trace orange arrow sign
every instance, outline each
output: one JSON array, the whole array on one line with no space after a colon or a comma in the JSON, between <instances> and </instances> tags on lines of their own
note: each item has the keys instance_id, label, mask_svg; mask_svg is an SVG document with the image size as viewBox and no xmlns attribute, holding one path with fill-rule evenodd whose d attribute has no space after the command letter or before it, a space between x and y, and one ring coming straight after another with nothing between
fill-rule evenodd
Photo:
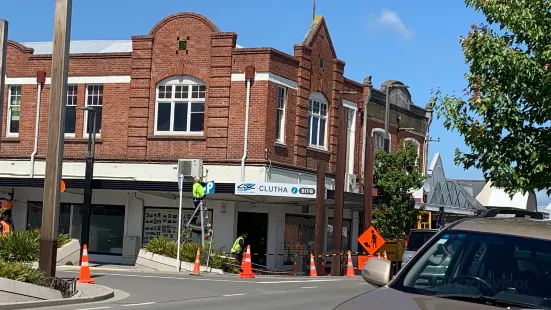
<instances>
[{"instance_id":1,"label":"orange arrow sign","mask_svg":"<svg viewBox=\"0 0 551 310\"><path fill-rule=\"evenodd\" d=\"M384 239L377 231L372 225L366 230L365 230L363 234L357 239L358 241L371 256L378 251L386 242Z\"/></svg>"}]
</instances>

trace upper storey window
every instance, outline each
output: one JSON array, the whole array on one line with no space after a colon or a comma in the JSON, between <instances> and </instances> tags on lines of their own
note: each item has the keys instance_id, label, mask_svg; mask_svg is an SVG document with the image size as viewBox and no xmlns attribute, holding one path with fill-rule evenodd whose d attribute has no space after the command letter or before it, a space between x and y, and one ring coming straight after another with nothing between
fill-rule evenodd
<instances>
[{"instance_id":1,"label":"upper storey window","mask_svg":"<svg viewBox=\"0 0 551 310\"><path fill-rule=\"evenodd\" d=\"M327 131L328 109L328 104L323 94L318 92L314 92L309 95L308 114L308 122L307 135L308 145L311 147L323 149L327 149L326 135Z\"/></svg>"},{"instance_id":2,"label":"upper storey window","mask_svg":"<svg viewBox=\"0 0 551 310\"><path fill-rule=\"evenodd\" d=\"M174 135L195 134L202 134L204 130L204 112L206 93L206 86L204 82L192 76L174 76L166 79L158 83L156 93L155 128L154 127L155 134L170 134Z\"/></svg>"}]
</instances>

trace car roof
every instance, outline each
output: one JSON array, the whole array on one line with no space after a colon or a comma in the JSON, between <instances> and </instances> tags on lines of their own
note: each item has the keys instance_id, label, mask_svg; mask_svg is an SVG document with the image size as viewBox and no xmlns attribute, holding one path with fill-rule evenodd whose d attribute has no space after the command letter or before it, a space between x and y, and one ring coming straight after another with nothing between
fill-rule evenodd
<instances>
[{"instance_id":1,"label":"car roof","mask_svg":"<svg viewBox=\"0 0 551 310\"><path fill-rule=\"evenodd\" d=\"M507 218L494 217L492 218L472 218L467 220L459 221L449 229L452 230L459 230L489 233L511 235L522 237L551 240L551 221L547 220L540 220L528 218L519 218L515 217Z\"/></svg>"}]
</instances>

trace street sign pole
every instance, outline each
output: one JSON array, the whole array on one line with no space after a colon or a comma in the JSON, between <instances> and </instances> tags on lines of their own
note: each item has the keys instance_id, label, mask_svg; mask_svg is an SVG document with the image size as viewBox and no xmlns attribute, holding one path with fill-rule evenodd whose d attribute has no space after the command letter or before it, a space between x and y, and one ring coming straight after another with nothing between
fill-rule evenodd
<instances>
[{"instance_id":1,"label":"street sign pole","mask_svg":"<svg viewBox=\"0 0 551 310\"><path fill-rule=\"evenodd\" d=\"M201 225L201 241L202 247L204 250L205 246L205 240L204 223L204 210L203 212L204 206L203 201L200 201L199 204L200 209Z\"/></svg>"},{"instance_id":2,"label":"street sign pole","mask_svg":"<svg viewBox=\"0 0 551 310\"><path fill-rule=\"evenodd\" d=\"M181 173L178 177L179 199L178 227L177 244L177 264L176 268L178 273L180 270L180 248L181 236L181 232L182 224L181 226L182 214L182 207L183 185L183 181L184 177Z\"/></svg>"}]
</instances>

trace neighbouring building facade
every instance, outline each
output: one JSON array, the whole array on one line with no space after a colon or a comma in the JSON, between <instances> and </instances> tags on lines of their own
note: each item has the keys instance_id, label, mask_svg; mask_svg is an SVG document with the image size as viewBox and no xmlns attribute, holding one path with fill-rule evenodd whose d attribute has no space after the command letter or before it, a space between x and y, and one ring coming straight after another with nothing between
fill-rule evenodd
<instances>
[{"instance_id":1,"label":"neighbouring building facade","mask_svg":"<svg viewBox=\"0 0 551 310\"><path fill-rule=\"evenodd\" d=\"M71 41L65 128L63 178L67 188L61 197L59 230L80 237L86 149L92 118L79 108L92 107L96 109L96 147L93 189L93 202L89 249L91 259L99 262L131 264L140 246L155 236L176 239L178 196L177 174L181 172L190 177L201 175L205 181L216 181L216 191L207 199L208 217L212 225L216 247L229 251L236 236L246 230L254 252L262 254L252 260L277 268L291 268L286 257L265 254L291 253L311 246L314 234L315 196L310 198L264 194L255 196L243 196L236 192L237 182L316 185L315 169L319 160L327 161L327 248L331 249L331 243L337 136L337 111L341 103L347 110L347 144L345 208L342 234L344 249L356 250L363 202L361 186L363 126L373 138L375 150L384 147L385 88L402 82L388 80L379 90L372 87L370 78L360 82L345 78L345 62L338 58L323 16L316 17L303 42L295 45L293 56L271 48L245 48L237 45L237 33L221 32L215 24L203 16L193 13L178 13L165 18L152 28L149 34L133 36L130 40L112 41ZM13 217L16 230L39 227L41 221L48 114L52 42L21 43L8 41L5 102L0 143L0 192L12 194L14 200ZM433 111L413 105L408 89L391 87L391 150L407 139L418 146L422 171L426 169L428 131ZM193 211L190 182L185 182L184 216L189 217ZM38 97L37 71L45 71L47 78ZM254 77L249 90L246 80L247 69ZM248 138L245 144L245 125L248 124ZM246 112L247 97L250 107Z\"/></svg>"}]
</instances>

